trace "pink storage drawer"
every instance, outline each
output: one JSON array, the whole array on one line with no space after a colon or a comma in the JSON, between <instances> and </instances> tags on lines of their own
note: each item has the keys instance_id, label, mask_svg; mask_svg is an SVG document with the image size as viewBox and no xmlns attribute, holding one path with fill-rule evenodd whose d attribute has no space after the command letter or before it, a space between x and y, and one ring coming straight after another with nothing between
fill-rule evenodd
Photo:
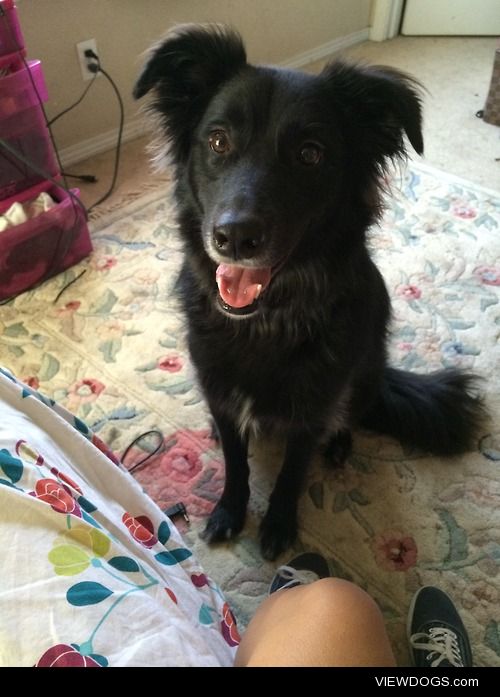
<instances>
[{"instance_id":1,"label":"pink storage drawer","mask_svg":"<svg viewBox=\"0 0 500 697\"><path fill-rule=\"evenodd\" d=\"M0 233L0 300L14 296L51 277L77 263L93 250L84 211L65 190L48 182L44 182L11 199L0 202L0 214L4 213L14 201L24 202L36 198L41 191L46 191L59 203L48 211L24 223L7 229ZM78 189L73 189L72 193L78 196Z\"/></svg>"},{"instance_id":2,"label":"pink storage drawer","mask_svg":"<svg viewBox=\"0 0 500 697\"><path fill-rule=\"evenodd\" d=\"M49 176L55 177L59 172L58 164L39 100L47 100L47 92L40 61L28 61L28 69L18 55L10 54L0 58L0 67L8 67L12 72L0 79L0 137L6 141L7 145L13 148L31 163L36 169L21 160L0 145L0 201L44 180Z\"/></svg>"},{"instance_id":3,"label":"pink storage drawer","mask_svg":"<svg viewBox=\"0 0 500 697\"><path fill-rule=\"evenodd\" d=\"M33 106L14 114L7 118L0 118L0 130L1 136L11 148L29 161L29 165L0 145L0 201L16 194L44 180L49 176L53 177L59 175L59 169L55 153L42 110L39 106Z\"/></svg>"},{"instance_id":4,"label":"pink storage drawer","mask_svg":"<svg viewBox=\"0 0 500 697\"><path fill-rule=\"evenodd\" d=\"M21 111L39 104L38 96L44 102L48 100L48 95L40 60L33 60L27 61L28 69L23 62L11 54L0 59L0 68L8 68L12 71L0 79L0 120L6 119Z\"/></svg>"},{"instance_id":5,"label":"pink storage drawer","mask_svg":"<svg viewBox=\"0 0 500 697\"><path fill-rule=\"evenodd\" d=\"M16 71L24 67L23 55L17 52L15 53L7 54L3 56L0 55L0 77L2 78L14 71Z\"/></svg>"},{"instance_id":6,"label":"pink storage drawer","mask_svg":"<svg viewBox=\"0 0 500 697\"><path fill-rule=\"evenodd\" d=\"M0 0L0 29L0 55L11 53L24 49L24 38L20 26L15 3L11 0Z\"/></svg>"}]
</instances>

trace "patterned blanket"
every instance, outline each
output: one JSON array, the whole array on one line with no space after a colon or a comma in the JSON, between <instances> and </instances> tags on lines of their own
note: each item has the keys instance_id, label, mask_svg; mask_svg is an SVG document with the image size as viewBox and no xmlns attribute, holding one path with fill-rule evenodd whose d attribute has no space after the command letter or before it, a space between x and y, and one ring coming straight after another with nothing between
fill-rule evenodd
<instances>
[{"instance_id":1,"label":"patterned blanket","mask_svg":"<svg viewBox=\"0 0 500 697\"><path fill-rule=\"evenodd\" d=\"M96 667L117 666L231 666L239 638L229 607L217 585L209 579L174 527L83 421L40 393L20 383L0 367L0 516L2 539L0 550L2 581L0 593L0 667Z\"/></svg>"}]
</instances>

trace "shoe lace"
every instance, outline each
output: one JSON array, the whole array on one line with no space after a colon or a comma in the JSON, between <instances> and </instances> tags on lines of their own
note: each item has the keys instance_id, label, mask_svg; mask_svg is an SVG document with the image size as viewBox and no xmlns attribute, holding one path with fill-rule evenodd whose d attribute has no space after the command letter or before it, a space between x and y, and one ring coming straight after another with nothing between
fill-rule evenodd
<instances>
[{"instance_id":1,"label":"shoe lace","mask_svg":"<svg viewBox=\"0 0 500 697\"><path fill-rule=\"evenodd\" d=\"M308 570L299 570L284 564L277 569L277 573L281 578L286 580L286 583L280 586L279 590L292 587L298 585L303 585L311 583L315 581L319 578L315 572Z\"/></svg>"},{"instance_id":2,"label":"shoe lace","mask_svg":"<svg viewBox=\"0 0 500 697\"><path fill-rule=\"evenodd\" d=\"M431 667L437 667L446 659L453 667L463 667L457 635L452 630L441 627L434 627L429 629L429 633L416 633L410 637L410 642L413 648L430 651L426 658L427 662L432 660ZM426 644L423 640L427 640Z\"/></svg>"}]
</instances>

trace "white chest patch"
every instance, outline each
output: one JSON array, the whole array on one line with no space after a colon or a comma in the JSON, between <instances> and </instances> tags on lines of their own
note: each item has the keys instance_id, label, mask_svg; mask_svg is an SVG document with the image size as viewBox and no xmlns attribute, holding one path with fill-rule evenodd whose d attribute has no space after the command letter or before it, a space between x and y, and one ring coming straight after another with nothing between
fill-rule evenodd
<instances>
[{"instance_id":1,"label":"white chest patch","mask_svg":"<svg viewBox=\"0 0 500 697\"><path fill-rule=\"evenodd\" d=\"M253 401L250 397L246 396L235 389L231 395L234 411L234 415L239 431L242 436L249 435L255 435L259 429L258 422L252 413Z\"/></svg>"}]
</instances>

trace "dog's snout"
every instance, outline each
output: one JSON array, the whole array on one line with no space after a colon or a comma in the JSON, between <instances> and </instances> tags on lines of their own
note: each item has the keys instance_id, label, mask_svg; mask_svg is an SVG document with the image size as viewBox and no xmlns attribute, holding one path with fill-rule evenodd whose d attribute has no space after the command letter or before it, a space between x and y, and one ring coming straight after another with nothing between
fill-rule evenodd
<instances>
[{"instance_id":1,"label":"dog's snout","mask_svg":"<svg viewBox=\"0 0 500 697\"><path fill-rule=\"evenodd\" d=\"M266 238L263 222L256 218L235 218L223 216L214 227L213 232L213 241L215 248L219 254L234 260L241 260L250 259L260 254L265 246Z\"/></svg>"}]
</instances>

